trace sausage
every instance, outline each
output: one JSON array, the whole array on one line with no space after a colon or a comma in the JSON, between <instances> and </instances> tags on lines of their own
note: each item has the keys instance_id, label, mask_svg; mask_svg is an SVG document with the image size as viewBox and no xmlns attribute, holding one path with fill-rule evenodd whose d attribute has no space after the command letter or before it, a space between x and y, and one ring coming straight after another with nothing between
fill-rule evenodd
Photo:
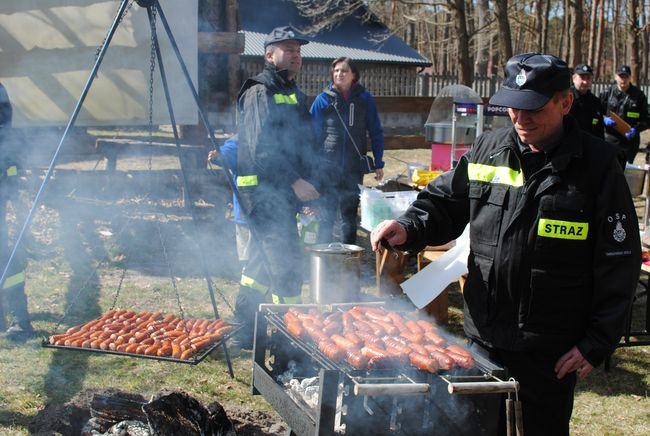
<instances>
[{"instance_id":1,"label":"sausage","mask_svg":"<svg viewBox=\"0 0 650 436\"><path fill-rule=\"evenodd\" d=\"M360 348L364 345L364 341L355 333L351 331L345 331L343 334L344 337L349 340L355 343L355 348Z\"/></svg>"},{"instance_id":2,"label":"sausage","mask_svg":"<svg viewBox=\"0 0 650 436\"><path fill-rule=\"evenodd\" d=\"M191 348L197 352L213 343L213 339L204 337L200 340L195 342L191 342L190 344L190 348Z\"/></svg>"},{"instance_id":3,"label":"sausage","mask_svg":"<svg viewBox=\"0 0 650 436\"><path fill-rule=\"evenodd\" d=\"M362 339L365 345L377 345L381 346L383 342L382 343L382 339L378 337L371 333L363 331L356 331L355 333L358 337Z\"/></svg>"},{"instance_id":4,"label":"sausage","mask_svg":"<svg viewBox=\"0 0 650 436\"><path fill-rule=\"evenodd\" d=\"M163 344L158 350L156 354L161 357L170 356L172 353L172 348L171 344Z\"/></svg>"},{"instance_id":5,"label":"sausage","mask_svg":"<svg viewBox=\"0 0 650 436\"><path fill-rule=\"evenodd\" d=\"M157 355L158 350L161 348L159 344L153 344L144 349L144 354L146 355L153 356Z\"/></svg>"},{"instance_id":6,"label":"sausage","mask_svg":"<svg viewBox=\"0 0 650 436\"><path fill-rule=\"evenodd\" d=\"M360 331L368 333L375 334L373 328L367 322L359 320L354 320L352 324L357 332L361 332Z\"/></svg>"},{"instance_id":7,"label":"sausage","mask_svg":"<svg viewBox=\"0 0 650 436\"><path fill-rule=\"evenodd\" d=\"M413 351L409 346L393 338L389 337L384 337L383 342L387 350L391 348L398 351L402 353L406 353L407 354Z\"/></svg>"},{"instance_id":8,"label":"sausage","mask_svg":"<svg viewBox=\"0 0 650 436\"><path fill-rule=\"evenodd\" d=\"M305 331L300 321L295 320L297 321L290 321L286 323L286 326L289 333L293 336L297 338L302 338L305 332Z\"/></svg>"},{"instance_id":9,"label":"sausage","mask_svg":"<svg viewBox=\"0 0 650 436\"><path fill-rule=\"evenodd\" d=\"M456 364L454 359L446 353L434 350L430 350L429 355L437 361L440 369L445 370L449 370L453 368Z\"/></svg>"},{"instance_id":10,"label":"sausage","mask_svg":"<svg viewBox=\"0 0 650 436\"><path fill-rule=\"evenodd\" d=\"M372 321L366 321L366 324L370 326L372 329L372 333L379 337L383 337L387 334L386 330L380 325L379 324Z\"/></svg>"},{"instance_id":11,"label":"sausage","mask_svg":"<svg viewBox=\"0 0 650 436\"><path fill-rule=\"evenodd\" d=\"M451 345L446 348L447 354L454 360L456 364L462 368L470 369L474 367L475 363L473 358L471 354L466 350L458 346Z\"/></svg>"},{"instance_id":12,"label":"sausage","mask_svg":"<svg viewBox=\"0 0 650 436\"><path fill-rule=\"evenodd\" d=\"M326 326L330 324L331 323L335 322L340 324L342 320L342 312L335 312L324 318L323 323Z\"/></svg>"},{"instance_id":13,"label":"sausage","mask_svg":"<svg viewBox=\"0 0 650 436\"><path fill-rule=\"evenodd\" d=\"M436 328L433 324L428 321L422 319L418 319L416 322L421 329L425 332L430 331L434 331L437 329Z\"/></svg>"},{"instance_id":14,"label":"sausage","mask_svg":"<svg viewBox=\"0 0 650 436\"><path fill-rule=\"evenodd\" d=\"M416 321L410 320L406 320L404 323L406 326L412 333L417 334L423 335L424 334L424 330L420 327Z\"/></svg>"},{"instance_id":15,"label":"sausage","mask_svg":"<svg viewBox=\"0 0 650 436\"><path fill-rule=\"evenodd\" d=\"M360 353L368 359L379 358L386 358L389 356L388 351L375 344L367 344L361 348Z\"/></svg>"},{"instance_id":16,"label":"sausage","mask_svg":"<svg viewBox=\"0 0 650 436\"><path fill-rule=\"evenodd\" d=\"M384 329L387 335L392 336L396 335L400 333L400 331L396 326L389 322L385 322L380 320L373 320L372 322Z\"/></svg>"},{"instance_id":17,"label":"sausage","mask_svg":"<svg viewBox=\"0 0 650 436\"><path fill-rule=\"evenodd\" d=\"M354 330L353 320L354 321L355 320L353 316L347 312L343 312L341 317L344 331L349 331Z\"/></svg>"},{"instance_id":18,"label":"sausage","mask_svg":"<svg viewBox=\"0 0 650 436\"><path fill-rule=\"evenodd\" d=\"M444 344L445 340L439 335L436 332L432 331L426 331L424 334L424 338L428 341L434 344L439 345Z\"/></svg>"},{"instance_id":19,"label":"sausage","mask_svg":"<svg viewBox=\"0 0 650 436\"><path fill-rule=\"evenodd\" d=\"M180 358L182 360L189 360L189 359L194 352L195 351L191 348L188 348L181 353Z\"/></svg>"},{"instance_id":20,"label":"sausage","mask_svg":"<svg viewBox=\"0 0 650 436\"><path fill-rule=\"evenodd\" d=\"M417 343L407 343L408 347L414 352L427 356L429 355L429 353L425 347L421 344Z\"/></svg>"},{"instance_id":21,"label":"sausage","mask_svg":"<svg viewBox=\"0 0 650 436\"><path fill-rule=\"evenodd\" d=\"M351 309L350 309L345 313L347 313L352 316L355 320L360 321L364 321L368 320L364 313L359 310L357 305Z\"/></svg>"},{"instance_id":22,"label":"sausage","mask_svg":"<svg viewBox=\"0 0 650 436\"><path fill-rule=\"evenodd\" d=\"M330 338L338 347L346 351L350 350L359 349L358 344L350 340L343 336L336 334L331 334Z\"/></svg>"},{"instance_id":23,"label":"sausage","mask_svg":"<svg viewBox=\"0 0 650 436\"><path fill-rule=\"evenodd\" d=\"M327 335L331 335L335 333L340 333L342 330L342 323L333 321L328 324L324 325L323 330L322 328L323 333Z\"/></svg>"},{"instance_id":24,"label":"sausage","mask_svg":"<svg viewBox=\"0 0 650 436\"><path fill-rule=\"evenodd\" d=\"M322 340L318 342L318 348L326 357L334 362L340 362L345 355L343 351L332 341L325 339L327 340Z\"/></svg>"},{"instance_id":25,"label":"sausage","mask_svg":"<svg viewBox=\"0 0 650 436\"><path fill-rule=\"evenodd\" d=\"M176 359L179 359L181 355L182 351L181 352L180 344L174 341L172 343L172 357Z\"/></svg>"},{"instance_id":26,"label":"sausage","mask_svg":"<svg viewBox=\"0 0 650 436\"><path fill-rule=\"evenodd\" d=\"M383 310L374 308L367 308L366 307L365 312L366 317L370 320L377 321L392 323L391 317L390 319Z\"/></svg>"},{"instance_id":27,"label":"sausage","mask_svg":"<svg viewBox=\"0 0 650 436\"><path fill-rule=\"evenodd\" d=\"M352 349L345 352L345 358L348 363L355 369L366 369L368 365L368 359L357 350Z\"/></svg>"},{"instance_id":28,"label":"sausage","mask_svg":"<svg viewBox=\"0 0 650 436\"><path fill-rule=\"evenodd\" d=\"M135 353L135 352L140 345L137 343L131 343L123 350L127 353Z\"/></svg>"},{"instance_id":29,"label":"sausage","mask_svg":"<svg viewBox=\"0 0 650 436\"><path fill-rule=\"evenodd\" d=\"M405 339L409 342L414 343L419 343L423 342L424 337L422 334L418 334L411 332L402 332L401 331L400 336Z\"/></svg>"},{"instance_id":30,"label":"sausage","mask_svg":"<svg viewBox=\"0 0 650 436\"><path fill-rule=\"evenodd\" d=\"M309 336L313 341L317 343L324 340L327 340L328 338L322 331L321 329L310 321L304 321L303 326Z\"/></svg>"},{"instance_id":31,"label":"sausage","mask_svg":"<svg viewBox=\"0 0 650 436\"><path fill-rule=\"evenodd\" d=\"M415 367L422 370L432 373L436 373L440 369L436 360L426 355L415 352L408 354L410 363Z\"/></svg>"}]
</instances>

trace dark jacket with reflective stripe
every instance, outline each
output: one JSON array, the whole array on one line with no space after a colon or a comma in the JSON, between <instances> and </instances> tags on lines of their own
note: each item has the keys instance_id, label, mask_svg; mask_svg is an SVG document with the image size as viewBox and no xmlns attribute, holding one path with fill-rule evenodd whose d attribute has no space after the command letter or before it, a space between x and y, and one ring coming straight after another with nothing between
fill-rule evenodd
<instances>
[{"instance_id":1,"label":"dark jacket with reflective stripe","mask_svg":"<svg viewBox=\"0 0 650 436\"><path fill-rule=\"evenodd\" d=\"M240 91L238 99L239 124L238 163L238 186L244 209L248 214L252 205L262 199L271 202L275 198L296 203L297 199L291 187L292 183L300 178L307 180L311 178L311 161L314 157L314 139L305 94L299 90L294 81L287 79L286 72L277 72L272 64L267 63L262 73L246 81Z\"/></svg>"},{"instance_id":2,"label":"dark jacket with reflective stripe","mask_svg":"<svg viewBox=\"0 0 650 436\"><path fill-rule=\"evenodd\" d=\"M575 117L580 127L584 130L602 139L604 138L604 129L602 107L601 103L598 97L594 95L590 90L584 94L580 94L573 86L571 88L574 98L570 113Z\"/></svg>"},{"instance_id":3,"label":"dark jacket with reflective stripe","mask_svg":"<svg viewBox=\"0 0 650 436\"><path fill-rule=\"evenodd\" d=\"M408 238L405 248L418 249L425 245L439 245L459 236L469 221L470 225L469 273L464 287L466 335L492 347L514 351L534 351L560 355L576 345L591 364L597 365L614 349L622 334L626 312L638 280L640 265L640 244L637 216L625 178L616 157L615 147L581 131L572 117L566 117L564 137L544 167L526 180L521 169L521 154L514 129L506 128L484 134L461 160L456 169L443 175L430 184L399 220L407 228Z\"/></svg>"},{"instance_id":4,"label":"dark jacket with reflective stripe","mask_svg":"<svg viewBox=\"0 0 650 436\"><path fill-rule=\"evenodd\" d=\"M633 85L630 85L626 92L620 91L615 83L611 87L599 95L605 116L609 111L614 112L626 121L628 124L636 129L637 133L632 142L638 145L640 141L640 133L648 128L650 121L648 111L648 106L647 97L640 89ZM608 141L615 143L628 143L627 139L622 135L613 127L605 127L605 133Z\"/></svg>"}]
</instances>

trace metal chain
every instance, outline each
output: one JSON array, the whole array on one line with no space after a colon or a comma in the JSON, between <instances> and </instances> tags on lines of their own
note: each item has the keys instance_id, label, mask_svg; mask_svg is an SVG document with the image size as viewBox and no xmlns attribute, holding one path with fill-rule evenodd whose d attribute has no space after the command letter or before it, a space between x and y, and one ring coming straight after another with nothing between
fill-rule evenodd
<instances>
[{"instance_id":1,"label":"metal chain","mask_svg":"<svg viewBox=\"0 0 650 436\"><path fill-rule=\"evenodd\" d=\"M135 0L130 0L122 15L118 18L117 23L119 25L127 14L133 5L134 1ZM97 47L95 55L95 62L96 62L99 56L101 49L104 45L108 37L108 32L104 37L101 44ZM121 4L123 0L120 0L119 3ZM118 4L118 9L116 10L119 10L119 6Z\"/></svg>"},{"instance_id":2,"label":"metal chain","mask_svg":"<svg viewBox=\"0 0 650 436\"><path fill-rule=\"evenodd\" d=\"M178 305L181 320L184 319L184 311L182 305L179 291L177 285L169 258L167 252L166 247L162 233L160 224L160 220L156 220L157 229L160 243L165 263L167 267L175 294Z\"/></svg>"},{"instance_id":3,"label":"metal chain","mask_svg":"<svg viewBox=\"0 0 650 436\"><path fill-rule=\"evenodd\" d=\"M116 292L114 296L113 301L109 310L111 310L115 308L121 291L124 280L126 275L127 269L126 262L122 269L122 273L118 284Z\"/></svg>"},{"instance_id":4,"label":"metal chain","mask_svg":"<svg viewBox=\"0 0 650 436\"><path fill-rule=\"evenodd\" d=\"M152 170L153 146L153 115L154 93L154 75L156 64L157 43L156 24L156 12L157 10L155 6L151 6L151 18L150 22L151 38L150 59L149 80L149 108L148 106L149 114L149 139L150 151L148 165L148 169Z\"/></svg>"}]
</instances>

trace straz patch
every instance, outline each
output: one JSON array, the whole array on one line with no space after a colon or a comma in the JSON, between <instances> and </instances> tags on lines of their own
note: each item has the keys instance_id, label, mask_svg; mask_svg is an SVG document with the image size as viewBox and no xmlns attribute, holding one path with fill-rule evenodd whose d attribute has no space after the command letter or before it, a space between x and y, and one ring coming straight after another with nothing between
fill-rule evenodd
<instances>
[{"instance_id":1,"label":"straz patch","mask_svg":"<svg viewBox=\"0 0 650 436\"><path fill-rule=\"evenodd\" d=\"M539 221L537 235L543 237L573 240L587 240L589 223L585 222L574 222L541 218Z\"/></svg>"}]
</instances>

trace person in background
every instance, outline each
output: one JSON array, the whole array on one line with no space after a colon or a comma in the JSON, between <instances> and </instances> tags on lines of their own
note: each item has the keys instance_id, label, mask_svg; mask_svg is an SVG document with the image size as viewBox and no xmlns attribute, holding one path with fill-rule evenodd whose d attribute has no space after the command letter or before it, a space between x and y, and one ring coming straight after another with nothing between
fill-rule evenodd
<instances>
[{"instance_id":1,"label":"person in background","mask_svg":"<svg viewBox=\"0 0 650 436\"><path fill-rule=\"evenodd\" d=\"M570 112L576 119L580 127L585 131L602 139L604 138L604 129L602 107L600 100L591 91L593 76L593 71L592 67L586 64L578 64L573 71L571 91L574 97L572 106Z\"/></svg>"},{"instance_id":2,"label":"person in background","mask_svg":"<svg viewBox=\"0 0 650 436\"><path fill-rule=\"evenodd\" d=\"M235 233L237 253L239 261L243 264L248 260L249 256L251 238L250 231L242 214L238 199L234 192L232 197L233 215L233 220L235 224ZM208 154L208 159L209 163L218 163L217 158L219 154L222 156L235 181L237 177L237 143L238 135L236 134L226 140L219 150L211 150Z\"/></svg>"},{"instance_id":3,"label":"person in background","mask_svg":"<svg viewBox=\"0 0 650 436\"><path fill-rule=\"evenodd\" d=\"M4 86L0 83L0 269L0 274L6 269L13 247L10 242L7 215L9 202L15 208L17 207L18 191L18 169L21 156L21 145L14 134L12 127L12 108L7 91ZM14 340L25 339L33 333L27 306L27 299L25 293L25 252L19 247L9 267L0 291L9 313L11 321L5 335ZM4 313L0 313L3 318L1 324L5 324Z\"/></svg>"},{"instance_id":4,"label":"person in background","mask_svg":"<svg viewBox=\"0 0 650 436\"><path fill-rule=\"evenodd\" d=\"M640 133L649 126L647 98L643 92L631 83L631 68L627 65L622 65L616 70L615 84L611 85L607 90L600 94L602 109L604 113L605 135L605 140L622 148L625 152L628 163L633 163L640 146ZM624 135L615 130L616 122L609 114L614 112L632 127ZM648 155L646 155L646 163L648 160Z\"/></svg>"},{"instance_id":5,"label":"person in background","mask_svg":"<svg viewBox=\"0 0 650 436\"><path fill-rule=\"evenodd\" d=\"M300 205L318 199L320 193L309 180L312 176L312 162L315 151L313 134L305 95L297 86L294 80L302 65L301 46L309 43L288 26L275 28L264 40L265 63L263 72L245 81L238 97L239 124L238 128L237 187L242 208L251 231L252 238L249 258L242 272L240 287L235 306L235 318L242 325L237 339L241 348L251 348L253 344L254 317L260 303L300 303L303 277L302 264L303 252L298 233L296 213Z\"/></svg>"},{"instance_id":6,"label":"person in background","mask_svg":"<svg viewBox=\"0 0 650 436\"><path fill-rule=\"evenodd\" d=\"M565 62L551 55L528 53L514 56L507 61L502 85L489 104L507 107L513 126L483 133L454 169L433 180L400 218L380 223L371 233L372 248L377 250L383 240L403 250L417 251L428 245L441 245L458 237L469 222L470 244L467 278L464 287L464 329L473 347L504 367L520 384L519 398L523 408L523 425L525 435L568 435L576 382L584 378L614 350L621 337L640 271L640 240L636 211L614 146L581 130L573 117L568 116L573 98L570 88L571 71ZM501 424L505 423L505 411L501 416Z\"/></svg>"},{"instance_id":7,"label":"person in background","mask_svg":"<svg viewBox=\"0 0 650 436\"><path fill-rule=\"evenodd\" d=\"M319 150L321 180L319 186L322 192L319 211L320 224L318 242L323 243L331 242L333 238L334 223L340 210L341 218L341 242L348 244L355 244L357 235L357 220L359 201L359 185L363 184L364 173L361 168L360 157L366 154L369 134L375 165L375 180L383 179L383 163L384 142L383 131L374 98L359 82L360 74L354 62L348 57L340 57L331 62L330 73L331 82L325 90L316 97L310 109Z\"/></svg>"}]
</instances>

